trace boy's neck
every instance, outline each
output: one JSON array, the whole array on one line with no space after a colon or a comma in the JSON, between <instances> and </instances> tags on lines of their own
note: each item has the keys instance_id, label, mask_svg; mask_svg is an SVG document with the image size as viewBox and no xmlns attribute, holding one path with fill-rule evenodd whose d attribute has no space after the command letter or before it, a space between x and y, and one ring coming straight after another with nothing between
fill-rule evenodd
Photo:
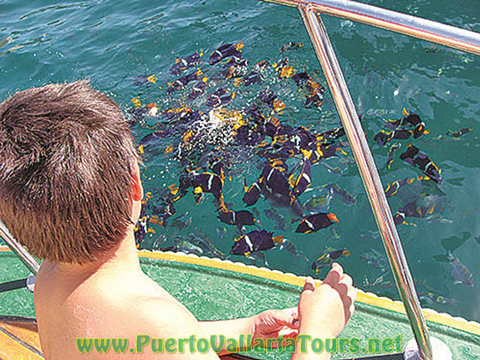
<instances>
[{"instance_id":1,"label":"boy's neck","mask_svg":"<svg viewBox=\"0 0 480 360\"><path fill-rule=\"evenodd\" d=\"M44 261L44 263L50 267L53 266L58 274L75 277L95 273L102 273L109 274L128 271L127 272L141 271L140 264L137 252L133 230L133 228L128 230L127 234L124 239L119 242L119 245L107 253L102 255L97 261L84 264L56 263Z\"/></svg>"}]
</instances>

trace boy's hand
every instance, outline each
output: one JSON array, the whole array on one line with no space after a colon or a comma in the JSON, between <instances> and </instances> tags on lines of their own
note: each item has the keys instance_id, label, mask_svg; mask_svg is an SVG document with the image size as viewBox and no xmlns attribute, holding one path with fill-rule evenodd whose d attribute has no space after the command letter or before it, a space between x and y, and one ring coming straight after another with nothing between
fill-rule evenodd
<instances>
[{"instance_id":1,"label":"boy's hand","mask_svg":"<svg viewBox=\"0 0 480 360\"><path fill-rule=\"evenodd\" d=\"M258 338L264 339L271 338L277 338L282 335L285 338L294 338L298 335L299 325L297 308L288 308L290 309L276 310L267 310L253 317L253 339ZM276 347L275 342L273 347Z\"/></svg>"},{"instance_id":2,"label":"boy's hand","mask_svg":"<svg viewBox=\"0 0 480 360\"><path fill-rule=\"evenodd\" d=\"M352 285L352 278L348 275L343 273L342 267L338 264L334 263L324 282L319 287L315 289L315 284L312 278L307 278L304 287L298 306L301 332L313 336L320 334L331 337L337 337L343 329L353 313L355 309L354 302L357 295L357 291Z\"/></svg>"}]
</instances>

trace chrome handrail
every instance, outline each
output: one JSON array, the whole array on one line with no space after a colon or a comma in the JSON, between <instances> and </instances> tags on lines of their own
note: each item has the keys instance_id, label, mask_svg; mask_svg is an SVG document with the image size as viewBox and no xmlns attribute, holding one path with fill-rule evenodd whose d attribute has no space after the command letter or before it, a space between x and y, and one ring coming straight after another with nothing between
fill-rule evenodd
<instances>
[{"instance_id":1,"label":"chrome handrail","mask_svg":"<svg viewBox=\"0 0 480 360\"><path fill-rule=\"evenodd\" d=\"M319 15L315 13L311 7L300 6L299 9L319 60L323 69L344 128L368 196L393 272L397 285L400 294L423 360L433 360L427 326L418 300L413 281L393 219L376 166L361 125L355 107L324 25Z\"/></svg>"},{"instance_id":2,"label":"chrome handrail","mask_svg":"<svg viewBox=\"0 0 480 360\"><path fill-rule=\"evenodd\" d=\"M480 34L463 29L433 21L369 5L347 0L312 0L308 1L298 0L261 0L261 1L294 7L303 6L307 6L314 11L324 14L359 22L435 43L475 54L480 56Z\"/></svg>"},{"instance_id":3,"label":"chrome handrail","mask_svg":"<svg viewBox=\"0 0 480 360\"><path fill-rule=\"evenodd\" d=\"M475 54L480 55L480 34L432 21L348 0L260 0L266 2L295 7L299 9L319 60L323 69L343 125L369 199L396 282L401 297L416 341L420 357L426 360L433 360L432 348L427 326L419 303L414 284L383 188L378 172L362 128L353 102L334 51L323 23L317 12L355 21L429 41Z\"/></svg>"},{"instance_id":4,"label":"chrome handrail","mask_svg":"<svg viewBox=\"0 0 480 360\"><path fill-rule=\"evenodd\" d=\"M35 276L38 272L40 265L36 259L14 238L2 221L0 221L0 237L4 239L8 246Z\"/></svg>"}]
</instances>

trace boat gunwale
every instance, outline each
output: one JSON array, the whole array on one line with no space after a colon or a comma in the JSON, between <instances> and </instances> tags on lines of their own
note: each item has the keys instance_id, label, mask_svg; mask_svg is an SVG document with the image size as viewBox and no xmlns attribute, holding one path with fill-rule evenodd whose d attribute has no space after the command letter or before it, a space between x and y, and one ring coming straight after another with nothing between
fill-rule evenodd
<instances>
[{"instance_id":1,"label":"boat gunwale","mask_svg":"<svg viewBox=\"0 0 480 360\"><path fill-rule=\"evenodd\" d=\"M192 254L143 250L138 250L139 259L160 260L170 262L204 267L257 277L299 287L303 287L306 276L297 275L263 267L259 267L229 260L199 256ZM429 308L421 308L427 321L435 324L449 327L453 329L462 331L472 335L480 336L480 323L457 316L453 316L444 312L441 313ZM357 288L358 291L357 302L399 314L406 315L402 302L361 290ZM5 254L9 254L14 255L12 251L6 246L0 246L0 255ZM316 284L321 284L321 280L315 279Z\"/></svg>"}]
</instances>

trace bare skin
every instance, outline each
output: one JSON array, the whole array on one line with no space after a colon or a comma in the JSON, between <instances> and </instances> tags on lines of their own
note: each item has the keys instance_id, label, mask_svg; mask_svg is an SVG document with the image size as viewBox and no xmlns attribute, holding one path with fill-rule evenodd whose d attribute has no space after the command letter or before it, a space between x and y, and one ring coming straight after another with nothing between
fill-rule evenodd
<instances>
[{"instance_id":1,"label":"bare skin","mask_svg":"<svg viewBox=\"0 0 480 360\"><path fill-rule=\"evenodd\" d=\"M42 349L47 360L70 359L96 359L100 356L93 351L89 354L79 354L76 345L76 338L129 338L129 347L136 344L137 335L145 334L155 338L189 338L192 334L197 338L209 338L212 334L238 338L240 334L251 334L255 337L264 338L280 336L294 337L299 333L307 333L317 337L335 337L342 330L352 313L355 295L350 278L344 274L339 265L335 266L329 274L324 284L314 289L313 280L308 278L297 309L270 310L249 318L222 321L200 322L180 303L141 271L134 238L132 225L117 247L94 263L79 265L44 261L37 276L34 300ZM115 355L111 349L108 358L125 357L131 359L219 359L212 350L206 354L193 353L152 354L151 347L146 345L142 354ZM132 173L132 221L138 220L143 192L138 168L136 164ZM307 354L293 354L293 359L310 359ZM314 359L328 359L318 356Z\"/></svg>"}]
</instances>

